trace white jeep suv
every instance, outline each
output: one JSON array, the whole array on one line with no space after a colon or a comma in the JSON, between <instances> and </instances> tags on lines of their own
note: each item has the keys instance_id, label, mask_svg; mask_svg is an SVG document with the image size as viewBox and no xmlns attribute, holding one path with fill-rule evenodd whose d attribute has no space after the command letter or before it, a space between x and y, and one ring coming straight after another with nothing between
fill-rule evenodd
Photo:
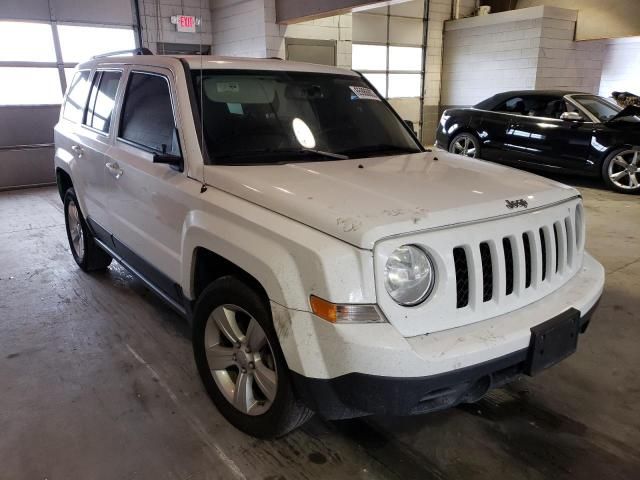
<instances>
[{"instance_id":1,"label":"white jeep suv","mask_svg":"<svg viewBox=\"0 0 640 480\"><path fill-rule=\"evenodd\" d=\"M77 68L55 129L55 165L72 254L83 271L105 269L114 258L192 323L195 360L206 390L224 416L239 429L259 437L277 437L297 427L317 412L330 419L376 414L404 415L428 412L479 399L489 390L523 374L532 375L573 353L604 287L603 267L584 251L585 229L581 195L571 187L513 169L422 147L410 129L359 73L324 66L260 59L134 55L97 57Z\"/></svg>"}]
</instances>

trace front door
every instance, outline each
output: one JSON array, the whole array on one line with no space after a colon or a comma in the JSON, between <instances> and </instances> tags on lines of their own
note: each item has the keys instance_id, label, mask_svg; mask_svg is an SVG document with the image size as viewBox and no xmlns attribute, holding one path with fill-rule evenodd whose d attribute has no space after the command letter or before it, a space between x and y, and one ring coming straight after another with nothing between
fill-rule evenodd
<instances>
[{"instance_id":1,"label":"front door","mask_svg":"<svg viewBox=\"0 0 640 480\"><path fill-rule=\"evenodd\" d=\"M190 201L200 189L200 184L170 166L153 162L154 154L163 152L181 155L177 134L171 83L171 72L165 69L145 67L144 71L131 70L128 75L117 127L117 137L109 154L109 170L106 183L108 189L111 231L117 252L127 263L171 300L180 304L181 298L176 286L179 282L181 270L181 236L186 219Z\"/></svg>"},{"instance_id":2,"label":"front door","mask_svg":"<svg viewBox=\"0 0 640 480\"><path fill-rule=\"evenodd\" d=\"M507 138L507 131L513 116L511 114L499 112L491 112L487 111L482 113L480 125L478 129L481 136L480 140L481 144L481 156L483 159L501 162L506 162L510 161L510 149L506 146Z\"/></svg>"},{"instance_id":3,"label":"front door","mask_svg":"<svg viewBox=\"0 0 640 480\"><path fill-rule=\"evenodd\" d=\"M538 115L514 117L507 132L509 146L518 156L519 162L552 170L557 169L583 170L588 159L592 135L594 126L592 122L575 122L560 120L560 116L566 109L565 101L561 99L550 102L546 108L533 113Z\"/></svg>"}]
</instances>

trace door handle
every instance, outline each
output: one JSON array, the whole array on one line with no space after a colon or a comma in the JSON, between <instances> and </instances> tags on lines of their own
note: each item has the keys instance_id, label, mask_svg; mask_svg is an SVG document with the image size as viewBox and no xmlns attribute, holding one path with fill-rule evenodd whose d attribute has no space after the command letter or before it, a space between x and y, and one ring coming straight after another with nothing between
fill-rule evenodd
<instances>
[{"instance_id":1,"label":"door handle","mask_svg":"<svg viewBox=\"0 0 640 480\"><path fill-rule=\"evenodd\" d=\"M109 172L116 180L120 178L123 174L124 173L122 169L119 166L117 162L110 162L105 164L106 167Z\"/></svg>"},{"instance_id":2,"label":"door handle","mask_svg":"<svg viewBox=\"0 0 640 480\"><path fill-rule=\"evenodd\" d=\"M81 158L83 155L83 149L78 145L72 145L71 148L71 150L75 153L78 158Z\"/></svg>"}]
</instances>

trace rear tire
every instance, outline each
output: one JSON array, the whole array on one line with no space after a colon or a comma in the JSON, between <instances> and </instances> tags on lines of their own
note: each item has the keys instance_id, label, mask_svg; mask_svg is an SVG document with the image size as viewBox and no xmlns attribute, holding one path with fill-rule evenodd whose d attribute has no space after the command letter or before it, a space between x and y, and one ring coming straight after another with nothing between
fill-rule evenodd
<instances>
[{"instance_id":1,"label":"rear tire","mask_svg":"<svg viewBox=\"0 0 640 480\"><path fill-rule=\"evenodd\" d=\"M89 229L80 209L78 201L75 192L73 188L69 188L64 195L64 212L67 235L71 251L74 259L78 265L83 271L88 272L104 270L109 266L112 260L111 256L104 251L95 243L94 238Z\"/></svg>"},{"instance_id":2,"label":"rear tire","mask_svg":"<svg viewBox=\"0 0 640 480\"><path fill-rule=\"evenodd\" d=\"M282 436L304 424L314 413L295 397L288 369L272 323L268 302L252 288L233 276L224 276L211 283L201 294L194 309L193 333L192 337L195 360L201 379L210 397L222 415L239 430L258 438L276 438Z\"/></svg>"},{"instance_id":3,"label":"rear tire","mask_svg":"<svg viewBox=\"0 0 640 480\"><path fill-rule=\"evenodd\" d=\"M604 161L602 167L602 176L604 181L608 188L619 193L634 194L640 193L640 150L626 149L620 149L611 153Z\"/></svg>"},{"instance_id":4,"label":"rear tire","mask_svg":"<svg viewBox=\"0 0 640 480\"><path fill-rule=\"evenodd\" d=\"M449 152L473 158L480 158L480 141L473 133L462 133L455 136L451 141L449 145Z\"/></svg>"}]
</instances>

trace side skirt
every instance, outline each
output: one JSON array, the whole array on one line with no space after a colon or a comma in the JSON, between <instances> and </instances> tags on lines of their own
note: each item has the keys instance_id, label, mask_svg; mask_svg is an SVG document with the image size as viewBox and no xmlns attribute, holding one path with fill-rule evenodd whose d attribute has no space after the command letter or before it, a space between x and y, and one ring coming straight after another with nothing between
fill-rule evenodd
<instances>
[{"instance_id":1,"label":"side skirt","mask_svg":"<svg viewBox=\"0 0 640 480\"><path fill-rule=\"evenodd\" d=\"M97 244L130 272L137 277L153 292L162 299L179 314L191 322L193 302L184 297L181 287L153 266L136 254L110 234L107 230L89 218L87 222Z\"/></svg>"},{"instance_id":2,"label":"side skirt","mask_svg":"<svg viewBox=\"0 0 640 480\"><path fill-rule=\"evenodd\" d=\"M94 238L95 242L130 272L141 280L147 287L161 298L174 309L177 313L186 318L188 317L187 309L173 299L149 280L133 267L112 249L110 248L103 242L97 238Z\"/></svg>"}]
</instances>

